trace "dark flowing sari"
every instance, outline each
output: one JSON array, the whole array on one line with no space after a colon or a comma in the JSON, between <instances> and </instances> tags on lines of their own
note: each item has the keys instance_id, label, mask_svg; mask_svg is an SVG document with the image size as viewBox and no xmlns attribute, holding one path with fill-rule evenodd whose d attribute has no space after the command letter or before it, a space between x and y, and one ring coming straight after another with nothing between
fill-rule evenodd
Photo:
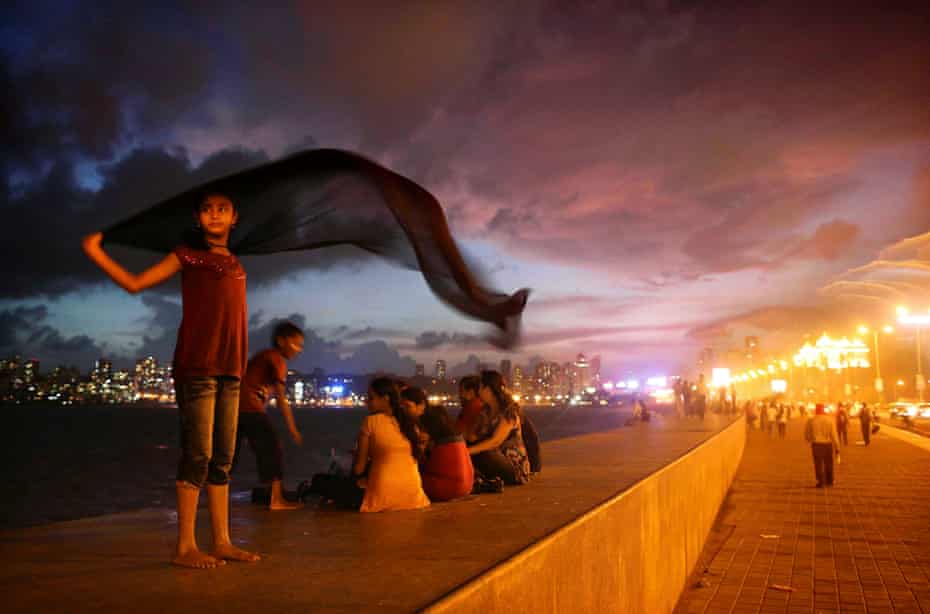
<instances>
[{"instance_id":1,"label":"dark flowing sari","mask_svg":"<svg viewBox=\"0 0 930 614\"><path fill-rule=\"evenodd\" d=\"M288 251L310 250L339 245L352 245L421 272L432 293L462 314L494 325L498 332L489 340L502 347L512 346L517 341L520 318L529 294L525 288L509 296L489 289L466 263L449 230L441 205L431 193L409 179L355 153L333 149L308 150L280 160L217 179L160 202L104 231L105 242L168 253L178 245L183 232L191 227L192 213L207 194L227 195L239 211L240 223L231 240L230 250L238 255L265 254Z\"/></svg>"}]
</instances>

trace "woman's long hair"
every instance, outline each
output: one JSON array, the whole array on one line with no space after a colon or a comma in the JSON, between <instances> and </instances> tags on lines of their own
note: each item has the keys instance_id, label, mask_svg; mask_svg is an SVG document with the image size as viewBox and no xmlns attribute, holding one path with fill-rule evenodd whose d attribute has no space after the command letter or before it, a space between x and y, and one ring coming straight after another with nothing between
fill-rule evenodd
<instances>
[{"instance_id":1,"label":"woman's long hair","mask_svg":"<svg viewBox=\"0 0 930 614\"><path fill-rule=\"evenodd\" d=\"M411 452L416 461L420 461L423 453L420 442L416 419L407 414L401 402L401 395L400 388L397 382L387 377L379 377L371 382L370 389L379 396L387 396L391 407L391 413L397 421L402 433L411 445Z\"/></svg>"},{"instance_id":2,"label":"woman's long hair","mask_svg":"<svg viewBox=\"0 0 930 614\"><path fill-rule=\"evenodd\" d=\"M401 397L406 400L418 405L421 404L428 405L428 400L425 392L421 388L414 386L406 386L401 392Z\"/></svg>"},{"instance_id":3,"label":"woman's long hair","mask_svg":"<svg viewBox=\"0 0 930 614\"><path fill-rule=\"evenodd\" d=\"M491 370L483 370L480 375L481 385L490 389L498 403L501 415L510 421L516 420L520 415L521 411L519 406L506 388L503 377L499 372Z\"/></svg>"},{"instance_id":4,"label":"woman's long hair","mask_svg":"<svg viewBox=\"0 0 930 614\"><path fill-rule=\"evenodd\" d=\"M429 436L431 441L435 443L452 438L458 434L448 413L443 406L435 405L429 405L423 414L420 418L420 424Z\"/></svg>"}]
</instances>

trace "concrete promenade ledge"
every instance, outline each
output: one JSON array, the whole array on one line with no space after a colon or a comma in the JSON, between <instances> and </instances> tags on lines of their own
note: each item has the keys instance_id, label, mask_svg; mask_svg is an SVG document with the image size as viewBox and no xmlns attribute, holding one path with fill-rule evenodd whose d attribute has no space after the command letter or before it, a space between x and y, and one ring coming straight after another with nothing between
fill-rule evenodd
<instances>
[{"instance_id":1,"label":"concrete promenade ledge","mask_svg":"<svg viewBox=\"0 0 930 614\"><path fill-rule=\"evenodd\" d=\"M544 446L544 471L527 486L508 488L504 494L475 496L418 511L362 514L312 506L296 512L272 512L247 503L233 502L231 523L235 542L263 553L264 560L255 564L229 564L213 570L185 570L168 565L176 529L173 510L153 509L0 532L3 561L0 578L4 612L238 612L274 611L343 612L410 612L433 606L437 611L474 611L460 587L474 587L486 573L609 501L651 475L709 447L701 443L727 435L738 446L730 474L734 474L743 442L743 423L711 416L704 422L658 418L647 424L548 442ZM637 543L642 534L664 533L652 513L629 528L629 541ZM694 563L726 488L724 484L710 510L699 540L689 546ZM209 525L203 509L198 521L200 546L210 548ZM648 567L647 553L637 553L640 558L622 563L633 568ZM510 612L529 611L523 600L505 608ZM653 496L666 496L675 490L664 487ZM663 596L674 605L681 583L674 594ZM558 582L558 578L540 577L540 582ZM588 542L577 548L600 547Z\"/></svg>"},{"instance_id":2,"label":"concrete promenade ledge","mask_svg":"<svg viewBox=\"0 0 930 614\"><path fill-rule=\"evenodd\" d=\"M821 613L930 613L930 444L930 440L883 424L868 447L862 445L858 420L852 420L849 427L849 445L841 449L841 464L835 468L835 485L830 488L816 489L810 449L803 441L803 418L791 421L786 440L770 439L758 431L749 433L742 463L691 581L676 609L677 614Z\"/></svg>"}]
</instances>

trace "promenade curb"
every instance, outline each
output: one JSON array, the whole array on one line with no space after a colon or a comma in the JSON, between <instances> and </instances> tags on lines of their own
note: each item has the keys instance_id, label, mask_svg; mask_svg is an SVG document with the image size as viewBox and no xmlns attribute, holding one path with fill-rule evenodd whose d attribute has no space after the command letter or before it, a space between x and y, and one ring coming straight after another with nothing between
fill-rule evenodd
<instances>
[{"instance_id":1,"label":"promenade curb","mask_svg":"<svg viewBox=\"0 0 930 614\"><path fill-rule=\"evenodd\" d=\"M615 612L653 614L671 612L694 567L738 467L745 441L745 420L741 417L685 454L465 584L424 610L429 614L482 611L537 612Z\"/></svg>"}]
</instances>

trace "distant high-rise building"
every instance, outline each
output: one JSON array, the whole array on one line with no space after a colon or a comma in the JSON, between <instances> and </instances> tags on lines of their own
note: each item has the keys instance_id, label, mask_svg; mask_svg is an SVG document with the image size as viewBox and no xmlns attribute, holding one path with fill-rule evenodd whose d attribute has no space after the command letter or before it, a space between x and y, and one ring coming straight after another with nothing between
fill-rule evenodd
<instances>
[{"instance_id":1,"label":"distant high-rise building","mask_svg":"<svg viewBox=\"0 0 930 614\"><path fill-rule=\"evenodd\" d=\"M524 376L523 369L519 366L513 367L513 379L512 386L516 392L522 392L524 385Z\"/></svg>"},{"instance_id":2,"label":"distant high-rise building","mask_svg":"<svg viewBox=\"0 0 930 614\"><path fill-rule=\"evenodd\" d=\"M583 353L579 353L574 364L575 372L575 392L578 393L582 392L593 384L591 373L591 366Z\"/></svg>"},{"instance_id":3,"label":"distant high-rise building","mask_svg":"<svg viewBox=\"0 0 930 614\"><path fill-rule=\"evenodd\" d=\"M538 394L549 396L562 393L563 384L562 369L558 363L547 361L540 361L536 366L534 373L534 383Z\"/></svg>"},{"instance_id":4,"label":"distant high-rise building","mask_svg":"<svg viewBox=\"0 0 930 614\"><path fill-rule=\"evenodd\" d=\"M20 356L13 356L6 359L0 360L0 371L7 372L14 374L16 373L22 361Z\"/></svg>"},{"instance_id":5,"label":"distant high-rise building","mask_svg":"<svg viewBox=\"0 0 930 614\"><path fill-rule=\"evenodd\" d=\"M562 372L563 384L565 387L565 395L577 391L577 373L573 362L566 362L562 364Z\"/></svg>"},{"instance_id":6,"label":"distant high-rise building","mask_svg":"<svg viewBox=\"0 0 930 614\"><path fill-rule=\"evenodd\" d=\"M103 358L96 360L94 369L92 373L91 379L96 382L102 384L111 381L113 374L111 361Z\"/></svg>"},{"instance_id":7,"label":"distant high-rise building","mask_svg":"<svg viewBox=\"0 0 930 614\"><path fill-rule=\"evenodd\" d=\"M592 383L590 384L596 386L600 383L601 361L601 355L596 355L590 360L591 368L591 377Z\"/></svg>"},{"instance_id":8,"label":"distant high-rise building","mask_svg":"<svg viewBox=\"0 0 930 614\"><path fill-rule=\"evenodd\" d=\"M447 368L445 360L440 359L436 361L435 370L435 377L440 380L444 381L446 377L446 372Z\"/></svg>"},{"instance_id":9,"label":"distant high-rise building","mask_svg":"<svg viewBox=\"0 0 930 614\"><path fill-rule=\"evenodd\" d=\"M29 384L33 383L38 379L39 371L40 361L36 359L26 360L23 366L23 379L24 383Z\"/></svg>"},{"instance_id":10,"label":"distant high-rise building","mask_svg":"<svg viewBox=\"0 0 930 614\"><path fill-rule=\"evenodd\" d=\"M551 390L551 394L556 395L567 395L570 391L570 382L566 371L562 366L555 362L551 362L550 365L551 381L552 379Z\"/></svg>"},{"instance_id":11,"label":"distant high-rise building","mask_svg":"<svg viewBox=\"0 0 930 614\"><path fill-rule=\"evenodd\" d=\"M503 359L500 363L500 372L504 379L508 384L511 383L512 373L512 367L510 359Z\"/></svg>"},{"instance_id":12,"label":"distant high-rise building","mask_svg":"<svg viewBox=\"0 0 930 614\"><path fill-rule=\"evenodd\" d=\"M534 376L537 382L548 382L551 377L552 363L545 361L540 361L536 366L534 373Z\"/></svg>"},{"instance_id":13,"label":"distant high-rise building","mask_svg":"<svg viewBox=\"0 0 930 614\"><path fill-rule=\"evenodd\" d=\"M137 391L140 397L146 399L159 397L163 394L162 377L158 367L158 362L152 355L147 357L137 360L134 369L133 377Z\"/></svg>"},{"instance_id":14,"label":"distant high-rise building","mask_svg":"<svg viewBox=\"0 0 930 614\"><path fill-rule=\"evenodd\" d=\"M416 363L415 368L415 376L425 376L425 369L424 365L420 363Z\"/></svg>"}]
</instances>

